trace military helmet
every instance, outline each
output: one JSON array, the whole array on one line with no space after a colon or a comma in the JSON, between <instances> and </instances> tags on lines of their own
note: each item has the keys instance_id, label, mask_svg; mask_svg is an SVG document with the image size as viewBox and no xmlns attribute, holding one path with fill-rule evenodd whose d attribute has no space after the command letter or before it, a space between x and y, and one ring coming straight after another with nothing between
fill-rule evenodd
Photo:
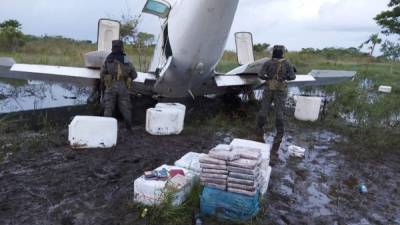
<instances>
[{"instance_id":1,"label":"military helmet","mask_svg":"<svg viewBox=\"0 0 400 225\"><path fill-rule=\"evenodd\" d=\"M123 42L120 40L113 40L112 43L112 47L123 47Z\"/></svg>"},{"instance_id":2,"label":"military helmet","mask_svg":"<svg viewBox=\"0 0 400 225\"><path fill-rule=\"evenodd\" d=\"M121 52L123 52L123 42L120 40L113 40L112 43L112 52L116 53Z\"/></svg>"},{"instance_id":3,"label":"military helmet","mask_svg":"<svg viewBox=\"0 0 400 225\"><path fill-rule=\"evenodd\" d=\"M283 58L283 57L285 50L285 46L281 45L275 45L273 48L273 54L272 58L276 58L279 59Z\"/></svg>"}]
</instances>

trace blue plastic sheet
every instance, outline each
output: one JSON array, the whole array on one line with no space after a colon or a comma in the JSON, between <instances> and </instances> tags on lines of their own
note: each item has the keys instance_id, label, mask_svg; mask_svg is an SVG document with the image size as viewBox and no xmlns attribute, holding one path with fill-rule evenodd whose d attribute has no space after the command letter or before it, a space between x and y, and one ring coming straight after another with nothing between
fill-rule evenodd
<instances>
[{"instance_id":1,"label":"blue plastic sheet","mask_svg":"<svg viewBox=\"0 0 400 225\"><path fill-rule=\"evenodd\" d=\"M240 194L233 193L211 188L206 186L203 191L201 196L200 209L202 214L205 215L215 216L219 219L233 221L237 222L241 222L249 220L255 217L258 213L260 209L259 201L260 197L258 192L255 196L248 196Z\"/></svg>"}]
</instances>

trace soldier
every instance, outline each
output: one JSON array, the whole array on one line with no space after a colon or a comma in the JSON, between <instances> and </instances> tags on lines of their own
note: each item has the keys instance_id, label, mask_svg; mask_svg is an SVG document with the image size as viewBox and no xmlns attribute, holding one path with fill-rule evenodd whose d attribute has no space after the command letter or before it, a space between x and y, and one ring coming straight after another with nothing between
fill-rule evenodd
<instances>
[{"instance_id":1,"label":"soldier","mask_svg":"<svg viewBox=\"0 0 400 225\"><path fill-rule=\"evenodd\" d=\"M124 52L123 46L123 42L119 40L113 40L112 43L112 53L108 55L103 66L100 74L101 78L102 87L103 91L105 89L102 101L104 105L104 116L108 117L112 117L117 104L119 109L119 110L123 117L127 128L130 130L132 125L131 104L129 89L131 88L133 80L136 79L137 75L136 71L132 63L128 59L128 58Z\"/></svg>"},{"instance_id":2,"label":"soldier","mask_svg":"<svg viewBox=\"0 0 400 225\"><path fill-rule=\"evenodd\" d=\"M266 86L263 95L262 103L262 107L258 115L257 122L257 127L259 130L263 130L267 117L267 115L271 107L271 104L274 103L275 113L276 119L275 124L277 131L274 141L272 149L272 153L276 154L282 141L284 133L284 111L285 103L287 96L287 80L294 80L296 77L293 65L287 60L283 58L285 49L285 47L280 45L273 46L273 54L272 59L266 62L263 66L258 75L262 79L266 81Z\"/></svg>"}]
</instances>

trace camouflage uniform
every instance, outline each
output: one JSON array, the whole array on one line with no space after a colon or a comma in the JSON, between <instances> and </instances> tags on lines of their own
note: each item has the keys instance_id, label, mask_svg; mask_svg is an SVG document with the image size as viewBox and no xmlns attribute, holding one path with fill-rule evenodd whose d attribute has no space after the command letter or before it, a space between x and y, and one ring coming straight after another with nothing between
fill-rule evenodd
<instances>
[{"instance_id":1,"label":"camouflage uniform","mask_svg":"<svg viewBox=\"0 0 400 225\"><path fill-rule=\"evenodd\" d=\"M267 115L271 107L271 104L274 102L276 119L275 123L277 131L277 134L274 140L274 143L281 143L284 132L284 111L285 103L287 96L287 80L294 80L295 78L294 68L291 63L284 59L279 59L273 58L265 63L259 73L259 77L264 80L266 80L266 86L264 90L262 102L262 106L258 116L257 124L258 128L263 128L267 119Z\"/></svg>"},{"instance_id":2,"label":"camouflage uniform","mask_svg":"<svg viewBox=\"0 0 400 225\"><path fill-rule=\"evenodd\" d=\"M104 116L108 117L112 117L115 110L116 105L118 104L118 108L122 115L128 128L130 128L132 124L132 118L131 111L132 109L129 91L129 88L131 88L132 82L137 76L137 74L133 64L128 61L126 56L123 54L124 59L122 64L120 61L109 56L105 62L102 68L101 73L101 81L105 89L103 98L104 110Z\"/></svg>"}]
</instances>

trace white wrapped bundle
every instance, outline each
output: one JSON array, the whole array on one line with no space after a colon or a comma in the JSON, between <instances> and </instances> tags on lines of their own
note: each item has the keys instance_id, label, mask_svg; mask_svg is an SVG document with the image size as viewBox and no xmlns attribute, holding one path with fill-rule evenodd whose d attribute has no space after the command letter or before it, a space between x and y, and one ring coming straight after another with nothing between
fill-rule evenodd
<instances>
[{"instance_id":1,"label":"white wrapped bundle","mask_svg":"<svg viewBox=\"0 0 400 225\"><path fill-rule=\"evenodd\" d=\"M210 183L210 184L225 185L226 187L227 181L226 179L222 179L210 178L201 176L200 179L200 181L207 184Z\"/></svg>"},{"instance_id":2,"label":"white wrapped bundle","mask_svg":"<svg viewBox=\"0 0 400 225\"><path fill-rule=\"evenodd\" d=\"M203 169L207 169L222 170L227 170L227 166L225 165L219 165L211 164L201 163L200 166Z\"/></svg>"},{"instance_id":3,"label":"white wrapped bundle","mask_svg":"<svg viewBox=\"0 0 400 225\"><path fill-rule=\"evenodd\" d=\"M240 158L246 159L259 160L261 157L261 150L256 148L237 147L233 147L233 150L231 151L235 152L240 155Z\"/></svg>"},{"instance_id":4,"label":"white wrapped bundle","mask_svg":"<svg viewBox=\"0 0 400 225\"><path fill-rule=\"evenodd\" d=\"M249 191L233 188L228 188L228 190L227 188L228 192L236 193L245 195L249 196L253 196L256 195L257 191Z\"/></svg>"},{"instance_id":5,"label":"white wrapped bundle","mask_svg":"<svg viewBox=\"0 0 400 225\"><path fill-rule=\"evenodd\" d=\"M229 178L230 177L238 179L248 180L253 181L258 179L259 175L259 174L252 175L240 173L230 172L229 174Z\"/></svg>"},{"instance_id":6,"label":"white wrapped bundle","mask_svg":"<svg viewBox=\"0 0 400 225\"><path fill-rule=\"evenodd\" d=\"M254 169L261 163L261 159L258 160L246 159L241 158L230 162L228 162L228 166L243 168L248 169Z\"/></svg>"},{"instance_id":7,"label":"white wrapped bundle","mask_svg":"<svg viewBox=\"0 0 400 225\"><path fill-rule=\"evenodd\" d=\"M256 185L256 182L254 181L239 179L228 177L228 183L232 183L239 184L243 185L252 186Z\"/></svg>"},{"instance_id":8,"label":"white wrapped bundle","mask_svg":"<svg viewBox=\"0 0 400 225\"><path fill-rule=\"evenodd\" d=\"M217 174L221 174L228 175L228 171L227 170L223 170L207 169L202 169L202 173L206 173Z\"/></svg>"},{"instance_id":9,"label":"white wrapped bundle","mask_svg":"<svg viewBox=\"0 0 400 225\"><path fill-rule=\"evenodd\" d=\"M226 180L228 176L223 174L218 174L206 173L202 173L201 176L206 178L210 178L221 179Z\"/></svg>"},{"instance_id":10,"label":"white wrapped bundle","mask_svg":"<svg viewBox=\"0 0 400 225\"><path fill-rule=\"evenodd\" d=\"M210 164L221 165L226 165L226 161L214 158L212 158L207 155L203 156L199 159L200 163Z\"/></svg>"},{"instance_id":11,"label":"white wrapped bundle","mask_svg":"<svg viewBox=\"0 0 400 225\"><path fill-rule=\"evenodd\" d=\"M230 145L224 144L220 144L213 148L214 149L224 151L232 151L232 147Z\"/></svg>"},{"instance_id":12,"label":"white wrapped bundle","mask_svg":"<svg viewBox=\"0 0 400 225\"><path fill-rule=\"evenodd\" d=\"M228 161L236 160L240 158L240 155L237 153L233 151L231 151L231 147L228 145L218 145L218 146L214 148L210 151L208 155L209 157L221 160Z\"/></svg>"},{"instance_id":13,"label":"white wrapped bundle","mask_svg":"<svg viewBox=\"0 0 400 225\"><path fill-rule=\"evenodd\" d=\"M253 175L257 175L259 172L259 168L249 169L242 168L231 166L227 166L228 171L231 172L244 174Z\"/></svg>"},{"instance_id":14,"label":"white wrapped bundle","mask_svg":"<svg viewBox=\"0 0 400 225\"><path fill-rule=\"evenodd\" d=\"M256 191L258 187L257 185L249 186L250 185L245 185L233 183L228 183L228 188L232 188L246 191Z\"/></svg>"}]
</instances>

